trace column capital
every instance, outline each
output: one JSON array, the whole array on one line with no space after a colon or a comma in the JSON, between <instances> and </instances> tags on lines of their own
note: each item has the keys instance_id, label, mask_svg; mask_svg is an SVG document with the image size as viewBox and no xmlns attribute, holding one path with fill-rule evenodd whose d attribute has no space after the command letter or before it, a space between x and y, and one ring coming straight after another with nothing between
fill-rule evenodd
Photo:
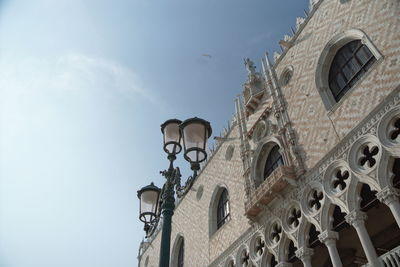
<instances>
[{"instance_id":1,"label":"column capital","mask_svg":"<svg viewBox=\"0 0 400 267\"><path fill-rule=\"evenodd\" d=\"M338 241L339 235L337 232L329 230L325 230L325 231L321 233L318 237L320 241L320 242L324 243L336 242L337 239Z\"/></svg>"},{"instance_id":2,"label":"column capital","mask_svg":"<svg viewBox=\"0 0 400 267\"><path fill-rule=\"evenodd\" d=\"M345 218L346 222L355 227L356 227L361 224L363 224L365 220L367 220L368 217L367 217L366 213L363 212L359 210L354 210L345 216Z\"/></svg>"},{"instance_id":3,"label":"column capital","mask_svg":"<svg viewBox=\"0 0 400 267\"><path fill-rule=\"evenodd\" d=\"M295 253L297 258L298 257L301 261L304 258L311 258L312 254L313 256L314 251L313 249L306 247L302 247L298 249L297 249Z\"/></svg>"},{"instance_id":4,"label":"column capital","mask_svg":"<svg viewBox=\"0 0 400 267\"><path fill-rule=\"evenodd\" d=\"M386 187L379 192L376 195L379 200L380 201L385 204L388 205L393 202L398 201L398 197L400 194L398 190L394 188L390 187Z\"/></svg>"}]
</instances>

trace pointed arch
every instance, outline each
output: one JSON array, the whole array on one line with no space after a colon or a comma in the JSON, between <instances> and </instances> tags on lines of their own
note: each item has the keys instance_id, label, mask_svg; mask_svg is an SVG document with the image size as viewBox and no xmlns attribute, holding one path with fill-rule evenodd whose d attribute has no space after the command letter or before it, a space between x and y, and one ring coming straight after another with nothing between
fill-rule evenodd
<instances>
[{"instance_id":1,"label":"pointed arch","mask_svg":"<svg viewBox=\"0 0 400 267\"><path fill-rule=\"evenodd\" d=\"M264 182L266 162L272 150L279 153L282 157L282 165L289 165L288 163L289 161L281 141L280 138L276 137L269 136L260 141L260 144L256 150L253 158L251 170L251 177L254 181L255 187L257 187Z\"/></svg>"},{"instance_id":2,"label":"pointed arch","mask_svg":"<svg viewBox=\"0 0 400 267\"><path fill-rule=\"evenodd\" d=\"M230 220L231 216L230 202L229 193L228 187L224 184L220 183L215 187L211 197L209 208L209 237L211 237L221 226L225 224Z\"/></svg>"},{"instance_id":3,"label":"pointed arch","mask_svg":"<svg viewBox=\"0 0 400 267\"><path fill-rule=\"evenodd\" d=\"M184 237L182 233L178 233L173 244L172 250L170 263L171 267L183 267L184 265L184 254L185 246Z\"/></svg>"}]
</instances>

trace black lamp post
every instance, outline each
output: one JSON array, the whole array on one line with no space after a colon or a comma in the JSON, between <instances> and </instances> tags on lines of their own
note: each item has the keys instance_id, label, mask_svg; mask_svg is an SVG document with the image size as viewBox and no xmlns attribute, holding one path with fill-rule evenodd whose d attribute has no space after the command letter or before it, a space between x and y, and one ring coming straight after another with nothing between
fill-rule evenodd
<instances>
[{"instance_id":1,"label":"black lamp post","mask_svg":"<svg viewBox=\"0 0 400 267\"><path fill-rule=\"evenodd\" d=\"M154 232L158 224L161 215L162 213L163 219L159 267L168 267L170 259L170 249L171 227L172 216L174 212L175 204L175 192L179 198L186 194L190 188L200 168L200 163L207 159L206 146L207 141L211 134L212 130L209 122L199 118L192 118L182 122L176 119L168 120L160 126L163 134L164 151L168 154L168 159L170 163L168 169L160 172L166 179L162 191L152 183L138 191L138 196L140 200L140 220L145 223L144 229L147 237L151 236ZM174 168L173 164L177 154L181 152L182 148L181 142L183 143L184 153L184 157L190 164L194 174L188 178L184 186L181 186L181 175L178 167Z\"/></svg>"}]
</instances>

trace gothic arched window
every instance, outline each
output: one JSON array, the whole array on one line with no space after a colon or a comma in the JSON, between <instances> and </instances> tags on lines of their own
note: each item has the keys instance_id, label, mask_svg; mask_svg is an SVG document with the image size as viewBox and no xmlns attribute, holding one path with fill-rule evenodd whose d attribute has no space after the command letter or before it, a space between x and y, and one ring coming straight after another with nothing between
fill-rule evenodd
<instances>
[{"instance_id":1,"label":"gothic arched window","mask_svg":"<svg viewBox=\"0 0 400 267\"><path fill-rule=\"evenodd\" d=\"M271 150L267 158L264 169L264 180L269 176L270 176L273 171L278 167L282 165L284 165L283 158L279 151L279 146L277 145L275 145Z\"/></svg>"},{"instance_id":2,"label":"gothic arched window","mask_svg":"<svg viewBox=\"0 0 400 267\"><path fill-rule=\"evenodd\" d=\"M180 242L178 254L177 265L179 267L183 267L184 265L184 239L182 238L181 242Z\"/></svg>"},{"instance_id":3,"label":"gothic arched window","mask_svg":"<svg viewBox=\"0 0 400 267\"><path fill-rule=\"evenodd\" d=\"M217 212L217 229L218 229L230 219L230 210L229 203L228 192L224 187L223 191L222 191L218 201Z\"/></svg>"},{"instance_id":4,"label":"gothic arched window","mask_svg":"<svg viewBox=\"0 0 400 267\"><path fill-rule=\"evenodd\" d=\"M329 72L329 87L336 102L338 102L355 83L360 79L376 60L370 49L359 40L355 40L348 43L338 50L331 64Z\"/></svg>"}]
</instances>

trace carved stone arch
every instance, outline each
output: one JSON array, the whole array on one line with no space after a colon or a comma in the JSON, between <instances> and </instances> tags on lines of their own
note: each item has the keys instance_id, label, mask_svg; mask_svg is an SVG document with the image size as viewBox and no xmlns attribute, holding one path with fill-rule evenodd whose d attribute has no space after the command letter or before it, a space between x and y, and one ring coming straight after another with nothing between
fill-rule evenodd
<instances>
[{"instance_id":1,"label":"carved stone arch","mask_svg":"<svg viewBox=\"0 0 400 267\"><path fill-rule=\"evenodd\" d=\"M178 265L178 256L180 247L183 241L183 246L184 244L184 237L183 233L179 232L176 236L174 241L173 244L171 252L170 266L173 267L177 267Z\"/></svg>"},{"instance_id":2,"label":"carved stone arch","mask_svg":"<svg viewBox=\"0 0 400 267\"><path fill-rule=\"evenodd\" d=\"M264 235L262 231L258 231L256 232L255 232L251 239L249 244L250 254L251 259L255 262L256 262L260 261L266 252L267 250L267 246L266 244Z\"/></svg>"},{"instance_id":3,"label":"carved stone arch","mask_svg":"<svg viewBox=\"0 0 400 267\"><path fill-rule=\"evenodd\" d=\"M377 131L377 135L382 144L393 156L400 155L400 106L395 106L383 116L378 125Z\"/></svg>"},{"instance_id":4,"label":"carved stone arch","mask_svg":"<svg viewBox=\"0 0 400 267\"><path fill-rule=\"evenodd\" d=\"M324 191L332 203L340 207L342 211L347 213L351 210L357 206L357 180L356 176L351 170L347 162L341 159L335 161L328 166L324 173L323 178Z\"/></svg>"},{"instance_id":5,"label":"carved stone arch","mask_svg":"<svg viewBox=\"0 0 400 267\"><path fill-rule=\"evenodd\" d=\"M397 157L392 156L388 151L384 150L383 149L382 155L377 168L377 181L379 185L380 188L376 188L372 187L370 188L374 189L379 192L380 191L384 188L389 187L389 188L393 187L393 185L392 180L394 176L393 169L393 165L395 161L396 158L400 158L400 154L397 155Z\"/></svg>"},{"instance_id":6,"label":"carved stone arch","mask_svg":"<svg viewBox=\"0 0 400 267\"><path fill-rule=\"evenodd\" d=\"M301 206L303 213L306 217L309 222L315 225L316 229L320 232L326 231L329 224L329 211L328 209L331 204L330 199L326 195L323 188L323 185L318 182L313 181L304 189L301 202Z\"/></svg>"},{"instance_id":7,"label":"carved stone arch","mask_svg":"<svg viewBox=\"0 0 400 267\"><path fill-rule=\"evenodd\" d=\"M284 232L283 233L282 223L279 218L276 218L276 217L272 219L266 224L266 226L264 230L264 238L266 246L271 250L274 251L278 248L282 237ZM280 227L280 234L279 239L276 243L276 240L273 240L273 236L272 233L277 231L276 226ZM274 256L278 256L277 254Z\"/></svg>"},{"instance_id":8,"label":"carved stone arch","mask_svg":"<svg viewBox=\"0 0 400 267\"><path fill-rule=\"evenodd\" d=\"M247 244L242 244L237 251L236 260L236 266L239 267L245 266L247 265L243 265L243 261L244 257L247 257L248 259L248 265L246 266L252 266L252 260L250 259L250 255L249 248Z\"/></svg>"},{"instance_id":9,"label":"carved stone arch","mask_svg":"<svg viewBox=\"0 0 400 267\"><path fill-rule=\"evenodd\" d=\"M209 231L209 237L210 237L218 230L217 227L217 215L218 201L224 189L228 190L228 198L229 196L229 190L226 184L222 183L218 183L215 187L211 196L208 213Z\"/></svg>"},{"instance_id":10,"label":"carved stone arch","mask_svg":"<svg viewBox=\"0 0 400 267\"><path fill-rule=\"evenodd\" d=\"M236 266L236 264L235 257L231 255L231 256L228 257L225 262L222 266L225 267L231 267Z\"/></svg>"},{"instance_id":11,"label":"carved stone arch","mask_svg":"<svg viewBox=\"0 0 400 267\"><path fill-rule=\"evenodd\" d=\"M295 241L290 238L285 233L282 237L282 239L279 245L278 256L277 262L288 262L289 249L289 245L292 240L296 247L296 245Z\"/></svg>"},{"instance_id":12,"label":"carved stone arch","mask_svg":"<svg viewBox=\"0 0 400 267\"><path fill-rule=\"evenodd\" d=\"M373 188L378 191L382 188L379 181L380 177L378 177L378 166L382 161L386 159L386 155L382 146L377 137L369 134L367 134L358 138L351 146L349 150L347 163L348 162L351 169L356 175L361 182L369 184Z\"/></svg>"},{"instance_id":13,"label":"carved stone arch","mask_svg":"<svg viewBox=\"0 0 400 267\"><path fill-rule=\"evenodd\" d=\"M300 223L298 231L297 242L298 248L307 247L309 246L309 232L312 225L305 217L304 215L301 223Z\"/></svg>"},{"instance_id":14,"label":"carved stone arch","mask_svg":"<svg viewBox=\"0 0 400 267\"><path fill-rule=\"evenodd\" d=\"M303 214L302 215L301 207L300 203L294 200L291 200L286 206L285 204L284 210L285 210L282 214L282 219L281 217L282 225L283 229L288 236L293 241L296 246L298 245L298 241L297 238L299 233L299 229L302 222L305 218Z\"/></svg>"},{"instance_id":15,"label":"carved stone arch","mask_svg":"<svg viewBox=\"0 0 400 267\"><path fill-rule=\"evenodd\" d=\"M317 64L316 71L315 80L316 86L320 95L326 110L330 110L336 103L336 102L329 87L328 80L329 70L332 62L338 50L346 44L352 41L357 40L361 40L362 43L367 46L376 59L377 61L383 58L382 54L378 50L367 35L367 34L362 31L358 29L351 29L336 35L329 41L323 49L321 53Z\"/></svg>"},{"instance_id":16,"label":"carved stone arch","mask_svg":"<svg viewBox=\"0 0 400 267\"><path fill-rule=\"evenodd\" d=\"M276 136L268 136L261 140L260 143L255 151L254 156L252 162L251 173L251 177L254 182L255 186L257 187L264 181L263 177L265 162L270 152L274 146L279 145L279 151L283 158L284 165L288 165L289 161L287 155L280 137Z\"/></svg>"},{"instance_id":17,"label":"carved stone arch","mask_svg":"<svg viewBox=\"0 0 400 267\"><path fill-rule=\"evenodd\" d=\"M278 248L278 257L277 259L278 263L284 262L288 263L289 261L289 251L290 253L289 247L291 242L292 242L296 249L297 247L297 241L294 240L288 236L289 235L284 234Z\"/></svg>"},{"instance_id":18,"label":"carved stone arch","mask_svg":"<svg viewBox=\"0 0 400 267\"><path fill-rule=\"evenodd\" d=\"M273 256L277 261L277 256L274 250L271 250L269 248L263 256L260 262L260 266L264 267L271 267L270 263Z\"/></svg>"}]
</instances>

